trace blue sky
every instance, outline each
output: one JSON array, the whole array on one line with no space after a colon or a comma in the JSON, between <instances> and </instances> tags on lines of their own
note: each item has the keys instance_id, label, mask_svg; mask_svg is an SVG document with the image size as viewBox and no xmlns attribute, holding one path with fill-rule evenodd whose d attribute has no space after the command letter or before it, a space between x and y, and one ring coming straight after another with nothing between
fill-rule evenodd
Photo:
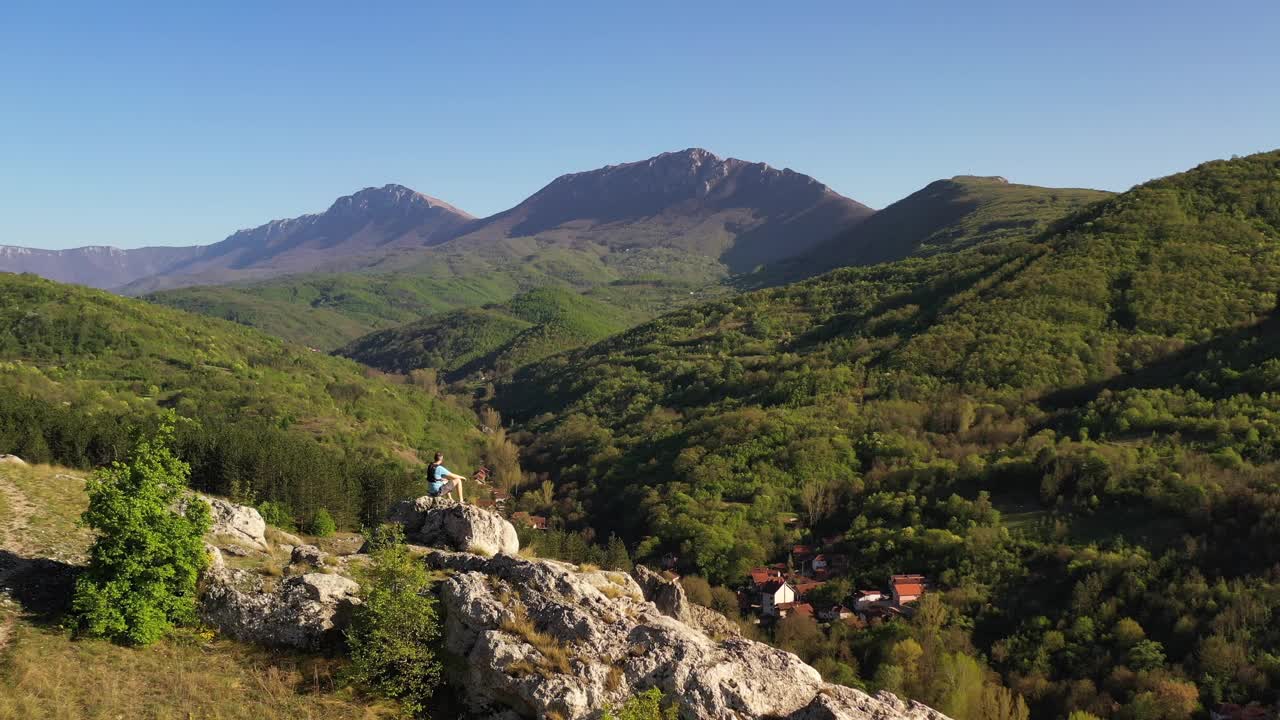
<instances>
[{"instance_id":1,"label":"blue sky","mask_svg":"<svg viewBox=\"0 0 1280 720\"><path fill-rule=\"evenodd\" d=\"M850 197L880 208L937 178L965 173L1002 175L1020 183L1121 189L1207 160L1280 147L1280 4L1273 0L1242 2L864 2L426 3L227 2L209 3L10 2L0 9L0 244L38 246L204 244L270 219L323 210L334 198L366 186L398 181L482 216L510 207L560 174L693 146L808 173Z\"/></svg>"}]
</instances>

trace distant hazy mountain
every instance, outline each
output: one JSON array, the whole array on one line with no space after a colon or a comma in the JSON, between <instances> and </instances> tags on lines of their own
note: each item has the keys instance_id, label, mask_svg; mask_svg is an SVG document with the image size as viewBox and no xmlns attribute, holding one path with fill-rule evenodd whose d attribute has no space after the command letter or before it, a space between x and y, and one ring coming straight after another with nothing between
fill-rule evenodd
<instances>
[{"instance_id":1,"label":"distant hazy mountain","mask_svg":"<svg viewBox=\"0 0 1280 720\"><path fill-rule=\"evenodd\" d=\"M113 288L159 273L176 264L190 260L201 252L202 247L154 247L125 250L106 246L93 246L62 250L50 250L0 245L0 271L18 273L31 273L60 282L86 285L102 288Z\"/></svg>"},{"instance_id":2,"label":"distant hazy mountain","mask_svg":"<svg viewBox=\"0 0 1280 720\"><path fill-rule=\"evenodd\" d=\"M427 247L440 244L453 237L474 218L449 204L400 185L391 184L378 188L370 188L339 198L326 212L271 222L255 228L239 231L191 258L124 288L130 293L201 284L213 284L263 278L318 269L342 270L363 266L393 251Z\"/></svg>"},{"instance_id":3,"label":"distant hazy mountain","mask_svg":"<svg viewBox=\"0 0 1280 720\"><path fill-rule=\"evenodd\" d=\"M613 251L657 247L673 248L715 258L735 273L800 253L871 215L874 210L840 195L808 175L732 158L723 159L708 151L696 148L662 154L646 160L561 176L517 206L479 222L476 227L450 243L451 248L500 243L508 239L537 237L541 241L562 244L600 244Z\"/></svg>"}]
</instances>

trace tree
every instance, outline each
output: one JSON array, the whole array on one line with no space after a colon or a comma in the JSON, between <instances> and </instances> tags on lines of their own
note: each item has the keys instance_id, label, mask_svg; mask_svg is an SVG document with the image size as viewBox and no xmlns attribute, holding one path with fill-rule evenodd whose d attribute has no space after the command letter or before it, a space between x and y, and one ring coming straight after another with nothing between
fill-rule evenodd
<instances>
[{"instance_id":1,"label":"tree","mask_svg":"<svg viewBox=\"0 0 1280 720\"><path fill-rule=\"evenodd\" d=\"M322 507L314 515L308 529L312 535L319 537L327 537L333 534L337 528L334 520L328 510Z\"/></svg>"},{"instance_id":2,"label":"tree","mask_svg":"<svg viewBox=\"0 0 1280 720\"><path fill-rule=\"evenodd\" d=\"M988 685L984 691L982 703L983 708L979 716L985 720L1028 720L1030 715L1028 707L1022 697L1006 688L996 685Z\"/></svg>"},{"instance_id":3,"label":"tree","mask_svg":"<svg viewBox=\"0 0 1280 720\"><path fill-rule=\"evenodd\" d=\"M680 583L684 590L688 600L698 605L705 607L709 607L712 602L711 586L706 579L695 575L689 575L680 578Z\"/></svg>"},{"instance_id":4,"label":"tree","mask_svg":"<svg viewBox=\"0 0 1280 720\"><path fill-rule=\"evenodd\" d=\"M95 473L87 483L89 503L82 520L97 533L87 571L76 581L72 607L78 625L86 633L136 645L150 644L167 634L174 625L196 620L197 577L209 560L202 540L211 523L209 506L201 501L187 500L180 513L174 511L186 489L190 468L168 449L173 436L172 416L168 417L152 438L140 440L126 463L116 463Z\"/></svg>"},{"instance_id":5,"label":"tree","mask_svg":"<svg viewBox=\"0 0 1280 720\"><path fill-rule=\"evenodd\" d=\"M810 478L801 485L801 500L806 513L808 527L814 527L821 520L829 514L834 506L836 496L834 484L826 479Z\"/></svg>"},{"instance_id":6,"label":"tree","mask_svg":"<svg viewBox=\"0 0 1280 720\"><path fill-rule=\"evenodd\" d=\"M711 593L711 603L710 608L730 618L738 618L740 611L740 606L737 594L725 586L717 585L712 588Z\"/></svg>"},{"instance_id":7,"label":"tree","mask_svg":"<svg viewBox=\"0 0 1280 720\"><path fill-rule=\"evenodd\" d=\"M345 672L346 680L400 702L408 713L421 714L440 681L441 665L436 656L436 648L440 634L431 580L424 565L415 559L404 544L402 528L395 525L383 525L370 539L373 561L363 580L365 590L362 604L357 606L346 634L352 663Z\"/></svg>"},{"instance_id":8,"label":"tree","mask_svg":"<svg viewBox=\"0 0 1280 720\"><path fill-rule=\"evenodd\" d=\"M822 632L812 615L794 613L779 621L775 630L774 638L777 645L806 659L811 659L822 642Z\"/></svg>"},{"instance_id":9,"label":"tree","mask_svg":"<svg viewBox=\"0 0 1280 720\"><path fill-rule=\"evenodd\" d=\"M607 569L628 572L632 571L633 563L625 544L617 535L611 534L606 544L603 567Z\"/></svg>"}]
</instances>

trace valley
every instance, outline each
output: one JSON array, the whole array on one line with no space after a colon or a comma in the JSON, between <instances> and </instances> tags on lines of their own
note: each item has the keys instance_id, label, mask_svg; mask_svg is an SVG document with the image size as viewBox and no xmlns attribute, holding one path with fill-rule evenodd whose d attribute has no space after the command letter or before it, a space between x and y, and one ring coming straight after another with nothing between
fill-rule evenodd
<instances>
[{"instance_id":1,"label":"valley","mask_svg":"<svg viewBox=\"0 0 1280 720\"><path fill-rule=\"evenodd\" d=\"M176 450L191 463L193 487L255 503L301 527L323 511L348 530L376 523L394 501L413 493L424 454L442 448L456 469L486 466L496 472L474 501L513 519L529 551L583 565L645 563L677 575L688 597L815 666L828 681L915 698L955 718L1142 717L1193 718L1198 709L1271 697L1274 536L1271 478L1277 466L1274 316L1280 284L1280 151L1202 165L1119 194L1013 185L1000 179L959 177L940 182L793 253L736 273L725 248L688 233L647 248L610 240L617 218L571 241L561 213L532 204L496 226L538 228L538 237L482 236L379 259L363 270L289 275L262 282L192 287L127 298L24 276L0 275L0 358L10 402L0 413L0 451L85 469L124 457L131 438L176 411Z\"/></svg>"}]
</instances>

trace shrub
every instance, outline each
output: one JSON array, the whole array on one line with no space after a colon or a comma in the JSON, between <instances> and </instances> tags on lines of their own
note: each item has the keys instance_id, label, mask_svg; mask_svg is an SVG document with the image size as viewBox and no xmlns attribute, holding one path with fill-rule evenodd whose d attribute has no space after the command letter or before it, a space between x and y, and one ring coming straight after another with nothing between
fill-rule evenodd
<instances>
[{"instance_id":1,"label":"shrub","mask_svg":"<svg viewBox=\"0 0 1280 720\"><path fill-rule=\"evenodd\" d=\"M296 527L291 511L280 501L265 501L258 505L257 509L267 524L284 530L293 531Z\"/></svg>"},{"instance_id":2,"label":"shrub","mask_svg":"<svg viewBox=\"0 0 1280 720\"><path fill-rule=\"evenodd\" d=\"M601 720L679 720L678 708L673 705L663 708L663 694L656 688L652 688L628 699L616 712L611 708L607 709Z\"/></svg>"},{"instance_id":3,"label":"shrub","mask_svg":"<svg viewBox=\"0 0 1280 720\"><path fill-rule=\"evenodd\" d=\"M162 424L154 437L139 441L128 460L97 471L87 484L89 503L82 520L97 532L87 571L76 582L72 606L76 624L85 633L137 645L150 644L167 634L174 625L194 621L196 614L196 585L198 576L209 560L202 539L210 524L210 510L204 502L189 500L180 514L172 510L182 498L190 468L169 450L173 429L171 418Z\"/></svg>"},{"instance_id":4,"label":"shrub","mask_svg":"<svg viewBox=\"0 0 1280 720\"><path fill-rule=\"evenodd\" d=\"M441 666L436 656L436 646L440 634L434 598L431 594L431 580L424 566L413 557L403 542L403 535L395 525L378 529L372 563L364 578L365 588L363 603L356 608L346 635L352 662L343 675L346 681L400 702L406 712L421 715L440 681Z\"/></svg>"},{"instance_id":5,"label":"shrub","mask_svg":"<svg viewBox=\"0 0 1280 720\"><path fill-rule=\"evenodd\" d=\"M317 537L327 537L333 534L337 528L333 518L326 508L320 508L314 515L308 528L309 533Z\"/></svg>"}]
</instances>

